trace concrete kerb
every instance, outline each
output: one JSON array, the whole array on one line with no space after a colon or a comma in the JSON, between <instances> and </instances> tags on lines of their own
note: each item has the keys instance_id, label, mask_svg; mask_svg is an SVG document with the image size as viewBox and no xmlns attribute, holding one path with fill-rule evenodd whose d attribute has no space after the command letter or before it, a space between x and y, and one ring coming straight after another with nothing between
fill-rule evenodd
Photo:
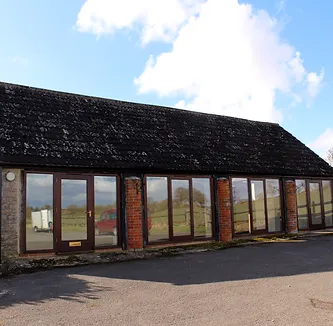
<instances>
[{"instance_id":1,"label":"concrete kerb","mask_svg":"<svg viewBox=\"0 0 333 326\"><path fill-rule=\"evenodd\" d=\"M209 242L193 243L179 245L172 245L168 247L158 248L147 248L143 250L119 251L96 253L74 254L63 256L51 256L35 258L27 257L13 258L7 257L0 266L0 277L8 277L24 273L29 273L57 268L59 268L97 264L107 264L111 263L145 259L164 258L193 253L222 250L230 248L242 247L252 245L260 245L281 242L296 241L303 240L308 237L333 236L333 229L322 231L303 232L298 234L288 234L273 236L267 236L239 239L224 243L213 241Z\"/></svg>"}]
</instances>

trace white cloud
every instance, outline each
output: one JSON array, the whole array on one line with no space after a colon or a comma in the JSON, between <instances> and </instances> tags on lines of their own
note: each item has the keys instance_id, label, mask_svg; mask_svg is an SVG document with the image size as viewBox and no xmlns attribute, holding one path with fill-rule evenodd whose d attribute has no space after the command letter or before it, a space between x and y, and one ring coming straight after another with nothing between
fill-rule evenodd
<instances>
[{"instance_id":1,"label":"white cloud","mask_svg":"<svg viewBox=\"0 0 333 326\"><path fill-rule=\"evenodd\" d=\"M315 140L311 143L307 145L319 155L326 160L327 152L329 149L333 148L333 130L332 128L328 128Z\"/></svg>"},{"instance_id":2,"label":"white cloud","mask_svg":"<svg viewBox=\"0 0 333 326\"><path fill-rule=\"evenodd\" d=\"M314 72L308 73L306 80L307 86L308 103L308 107L311 106L314 97L315 98L317 96L322 86L323 82L324 74L324 70L322 69L319 75Z\"/></svg>"},{"instance_id":3,"label":"white cloud","mask_svg":"<svg viewBox=\"0 0 333 326\"><path fill-rule=\"evenodd\" d=\"M135 24L139 24L143 26L142 31L142 43L145 44L155 40L171 41L175 36L179 28L191 15L199 12L200 5L203 0L183 0L185 1L174 0L87 0L79 12L76 25L79 31L86 32L90 32L97 35L112 33L117 30L128 28L135 28Z\"/></svg>"},{"instance_id":4,"label":"white cloud","mask_svg":"<svg viewBox=\"0 0 333 326\"><path fill-rule=\"evenodd\" d=\"M97 176L96 178L95 176L94 182L95 192L102 193L109 193L116 192L117 185L116 181L116 177L109 177Z\"/></svg>"},{"instance_id":5,"label":"white cloud","mask_svg":"<svg viewBox=\"0 0 333 326\"><path fill-rule=\"evenodd\" d=\"M87 0L78 15L77 26L79 30L96 34L111 33L118 29L139 28L143 44L158 40L172 43L172 50L149 58L143 72L134 81L140 93L149 93L154 92L162 96L178 95L183 99L174 105L181 108L266 121L281 121L283 117L282 112L275 105L277 94L285 95L295 106L307 94L308 102L317 96L323 79L323 73L308 72L304 66L300 53L290 44L280 38L281 26L278 21L263 10L256 11L250 4L239 4L237 0L113 0L101 0L97 1Z\"/></svg>"}]
</instances>

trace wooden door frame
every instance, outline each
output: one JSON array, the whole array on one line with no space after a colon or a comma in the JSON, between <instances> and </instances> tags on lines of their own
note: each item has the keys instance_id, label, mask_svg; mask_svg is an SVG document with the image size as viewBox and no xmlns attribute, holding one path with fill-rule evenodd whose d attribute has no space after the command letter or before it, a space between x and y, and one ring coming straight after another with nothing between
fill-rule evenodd
<instances>
[{"instance_id":1,"label":"wooden door frame","mask_svg":"<svg viewBox=\"0 0 333 326\"><path fill-rule=\"evenodd\" d=\"M194 226L193 205L193 192L192 179L191 177L171 176L168 179L168 199L169 221L169 233L170 241L180 241L193 240L194 238ZM175 236L174 234L173 225L173 210L172 189L172 181L175 180L188 181L189 183L189 195L190 217L190 234L188 235Z\"/></svg>"},{"instance_id":2,"label":"wooden door frame","mask_svg":"<svg viewBox=\"0 0 333 326\"><path fill-rule=\"evenodd\" d=\"M306 188L307 194L308 211L309 221L309 229L312 230L317 230L324 229L325 227L325 216L323 206L323 200L322 185L322 181L320 180L307 180L306 184L307 190ZM317 183L319 186L319 193L321 217L321 224L313 224L312 221L311 199L310 194L310 184L313 183Z\"/></svg>"},{"instance_id":3,"label":"wooden door frame","mask_svg":"<svg viewBox=\"0 0 333 326\"><path fill-rule=\"evenodd\" d=\"M250 234L259 234L268 233L268 219L266 193L266 182L264 178L247 178L248 190L249 205L250 221L251 231L250 229ZM265 229L254 230L253 225L253 214L252 195L252 191L251 182L253 181L260 181L263 183L264 199L263 197L264 203L265 225Z\"/></svg>"},{"instance_id":4,"label":"wooden door frame","mask_svg":"<svg viewBox=\"0 0 333 326\"><path fill-rule=\"evenodd\" d=\"M54 248L56 252L62 253L74 251L86 251L93 250L94 246L94 204L93 177L92 175L88 175L64 173L56 173L54 179L54 236L55 244ZM61 238L61 205L62 185L61 181L64 179L71 180L86 180L87 208L86 218L87 224L87 240L77 240L75 239L63 241ZM90 216L87 215L90 210L91 212ZM71 248L71 244L73 245Z\"/></svg>"}]
</instances>

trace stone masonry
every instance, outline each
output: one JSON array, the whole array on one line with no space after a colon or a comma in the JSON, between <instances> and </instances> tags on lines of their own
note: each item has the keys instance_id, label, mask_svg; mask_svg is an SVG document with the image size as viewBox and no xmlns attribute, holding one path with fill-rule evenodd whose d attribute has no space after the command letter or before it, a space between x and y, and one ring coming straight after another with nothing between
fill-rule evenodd
<instances>
[{"instance_id":1,"label":"stone masonry","mask_svg":"<svg viewBox=\"0 0 333 326\"><path fill-rule=\"evenodd\" d=\"M1 229L1 248L2 258L11 255L17 255L19 251L19 230L20 222L22 218L22 209L23 187L23 177L21 169L9 169L3 168L2 179L2 204ZM14 173L16 177L14 181L6 181L6 175L9 171Z\"/></svg>"}]
</instances>

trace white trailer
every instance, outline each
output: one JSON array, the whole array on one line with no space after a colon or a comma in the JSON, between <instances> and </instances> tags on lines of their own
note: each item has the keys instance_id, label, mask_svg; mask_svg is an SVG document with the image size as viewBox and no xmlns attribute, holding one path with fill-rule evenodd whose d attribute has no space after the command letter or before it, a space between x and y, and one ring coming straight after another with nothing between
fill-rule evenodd
<instances>
[{"instance_id":1,"label":"white trailer","mask_svg":"<svg viewBox=\"0 0 333 326\"><path fill-rule=\"evenodd\" d=\"M32 212L32 227L35 232L41 231L45 231L52 232L53 230L53 210L44 209L39 211Z\"/></svg>"}]
</instances>

